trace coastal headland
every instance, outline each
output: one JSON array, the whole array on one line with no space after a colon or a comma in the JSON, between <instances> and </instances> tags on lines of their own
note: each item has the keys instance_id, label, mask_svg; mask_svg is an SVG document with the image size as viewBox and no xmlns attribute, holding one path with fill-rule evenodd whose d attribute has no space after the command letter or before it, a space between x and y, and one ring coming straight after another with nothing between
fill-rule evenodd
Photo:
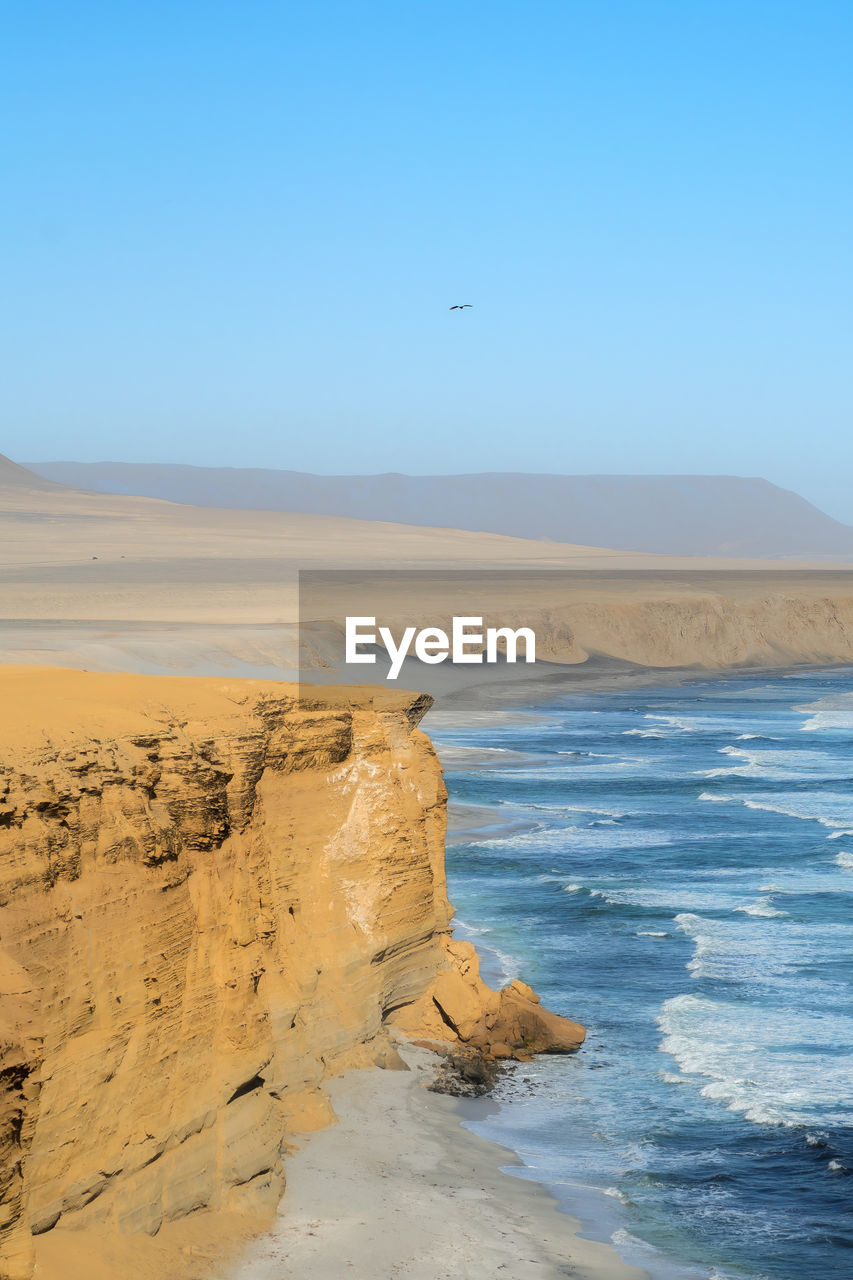
<instances>
[{"instance_id":1,"label":"coastal headland","mask_svg":"<svg viewBox=\"0 0 853 1280\"><path fill-rule=\"evenodd\" d=\"M48 1275L57 1231L155 1235L166 1224L204 1208L260 1216L273 1213L286 1184L280 1153L293 1136L326 1125L334 1117L323 1082L353 1066L402 1067L391 1032L500 1059L579 1048L584 1029L543 1009L534 993L517 981L498 994L481 982L474 948L452 939L444 870L445 791L438 759L418 725L429 699L377 690L348 691L346 707L280 684L114 675L8 667L0 669L2 695L0 835L3 1014L3 1267L8 1277L30 1276L42 1239L52 1236L37 1274Z\"/></svg>"},{"instance_id":2,"label":"coastal headland","mask_svg":"<svg viewBox=\"0 0 853 1280\"><path fill-rule=\"evenodd\" d=\"M412 1040L469 1047L494 1059L578 1046L583 1029L547 1013L523 983L495 993L480 978L475 950L452 937L444 871L445 793L439 761L419 725L430 699L392 686L337 691L281 683L298 665L298 569L461 571L453 590L430 604L438 622L472 609L471 575L483 573L475 610L497 625L534 626L547 675L579 683L853 661L853 570L835 565L674 559L460 532L267 512L222 512L64 489L0 467L0 580L3 584L0 819L2 966L2 1273L11 1279L68 1277L190 1280L219 1268L250 1235L271 1225L292 1166L294 1192L269 1241L267 1262L289 1255L320 1277L343 1256L332 1227L343 1161L386 1143L387 1166L371 1173L374 1200L393 1177L398 1218L429 1201L436 1231L468 1230L467 1257L492 1258L486 1246L495 1211L506 1220L512 1260L523 1246L536 1275L622 1276L617 1255L577 1240L545 1196L496 1173L447 1100L424 1094L419 1059L401 1071ZM391 1217L351 1222L346 1244L352 1258L379 1232L391 1240ZM460 1206L477 1187L486 1194L479 1228ZM239 1280L265 1280L263 1245ZM434 1153L418 1167L410 1152L419 1143ZM397 1146L385 1114L392 1094ZM292 1156L304 1133L323 1131ZM408 669L397 683L420 687Z\"/></svg>"}]
</instances>

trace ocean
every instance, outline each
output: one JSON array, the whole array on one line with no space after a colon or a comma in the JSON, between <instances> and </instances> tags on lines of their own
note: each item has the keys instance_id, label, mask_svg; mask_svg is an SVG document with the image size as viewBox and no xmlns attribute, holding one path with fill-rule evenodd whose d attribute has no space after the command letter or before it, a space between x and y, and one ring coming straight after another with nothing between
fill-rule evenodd
<instances>
[{"instance_id":1,"label":"ocean","mask_svg":"<svg viewBox=\"0 0 853 1280\"><path fill-rule=\"evenodd\" d=\"M579 1054L518 1065L502 1077L489 1116L473 1128L519 1153L523 1175L541 1181L584 1223L584 1233L612 1241L621 1254L659 1280L834 1280L853 1271L853 670L746 676L651 688L577 694L518 708L491 722L431 731L440 753L444 750L451 803L465 808L469 830L448 847L448 880L461 934L475 940L488 967L504 981L522 974L548 1006L587 1025L589 1038Z\"/></svg>"}]
</instances>

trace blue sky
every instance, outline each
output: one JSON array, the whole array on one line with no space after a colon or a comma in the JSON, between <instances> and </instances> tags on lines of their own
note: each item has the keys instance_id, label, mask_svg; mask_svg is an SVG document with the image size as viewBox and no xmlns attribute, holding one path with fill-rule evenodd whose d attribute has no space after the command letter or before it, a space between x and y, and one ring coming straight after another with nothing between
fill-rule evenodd
<instances>
[{"instance_id":1,"label":"blue sky","mask_svg":"<svg viewBox=\"0 0 853 1280\"><path fill-rule=\"evenodd\" d=\"M263 2L34 3L7 7L2 26L2 165L4 421L0 450L17 459L109 459L273 466L328 472L504 470L763 474L853 522L851 415L853 4L820 0L615 0ZM452 302L473 302L473 311L448 312Z\"/></svg>"}]
</instances>

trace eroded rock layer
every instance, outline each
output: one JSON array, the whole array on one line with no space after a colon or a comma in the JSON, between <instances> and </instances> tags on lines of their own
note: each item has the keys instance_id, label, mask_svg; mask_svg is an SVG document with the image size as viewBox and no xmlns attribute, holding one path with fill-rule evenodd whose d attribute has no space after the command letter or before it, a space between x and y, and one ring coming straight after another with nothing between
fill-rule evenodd
<instances>
[{"instance_id":1,"label":"eroded rock layer","mask_svg":"<svg viewBox=\"0 0 853 1280\"><path fill-rule=\"evenodd\" d=\"M280 1153L288 1135L315 1128L332 1117L321 1083L331 1071L394 1058L386 1026L393 1021L412 1034L476 1045L499 1056L536 1048L576 1048L584 1031L543 1011L527 988L493 994L479 979L471 949L451 941L444 869L445 788L436 756L418 724L430 700L409 694L350 689L338 700L275 683L106 675L27 668L0 668L0 1250L0 1274L23 1278L32 1272L33 1238L57 1226L147 1233L198 1208L260 1210L274 1207L285 1186Z\"/></svg>"}]
</instances>

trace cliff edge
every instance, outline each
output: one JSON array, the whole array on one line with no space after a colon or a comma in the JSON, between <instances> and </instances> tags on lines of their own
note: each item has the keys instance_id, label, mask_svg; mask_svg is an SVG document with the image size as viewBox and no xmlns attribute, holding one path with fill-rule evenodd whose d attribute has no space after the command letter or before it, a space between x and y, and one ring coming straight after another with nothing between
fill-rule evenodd
<instances>
[{"instance_id":1,"label":"cliff edge","mask_svg":"<svg viewBox=\"0 0 853 1280\"><path fill-rule=\"evenodd\" d=\"M327 1076L356 1065L396 1065L388 1026L422 1038L472 1046L496 1058L579 1047L584 1029L546 1011L521 982L497 994L481 983L473 947L452 940L444 867L446 791L437 757L418 724L430 704L426 696L351 688L343 697L267 682L94 674L27 667L0 669L0 1187L0 1274L18 1280L31 1275L40 1242L55 1228L148 1234L199 1209L269 1213L285 1189L281 1152L290 1137L334 1119L322 1083Z\"/></svg>"}]
</instances>

